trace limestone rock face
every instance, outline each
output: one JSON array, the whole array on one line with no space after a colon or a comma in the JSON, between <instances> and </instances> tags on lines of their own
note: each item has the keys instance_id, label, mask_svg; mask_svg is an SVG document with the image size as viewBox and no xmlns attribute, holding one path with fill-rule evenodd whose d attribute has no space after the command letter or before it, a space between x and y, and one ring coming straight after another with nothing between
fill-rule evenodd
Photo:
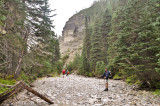
<instances>
[{"instance_id":1,"label":"limestone rock face","mask_svg":"<svg viewBox=\"0 0 160 106\"><path fill-rule=\"evenodd\" d=\"M64 43L66 43L72 41L76 38L82 39L85 32L85 23L84 25L85 20L85 16L82 14L79 15L77 14L73 16L66 22L66 24L63 29L62 36L61 42L62 41Z\"/></svg>"},{"instance_id":2,"label":"limestone rock face","mask_svg":"<svg viewBox=\"0 0 160 106\"><path fill-rule=\"evenodd\" d=\"M72 60L74 59L72 58L74 58L76 54L80 54L81 52L82 47L83 43L83 38L85 34L85 16L82 14L76 14L70 18L66 23L63 29L62 36L60 39L60 51L62 56L67 55L69 55L69 58L66 63L67 63Z\"/></svg>"}]
</instances>

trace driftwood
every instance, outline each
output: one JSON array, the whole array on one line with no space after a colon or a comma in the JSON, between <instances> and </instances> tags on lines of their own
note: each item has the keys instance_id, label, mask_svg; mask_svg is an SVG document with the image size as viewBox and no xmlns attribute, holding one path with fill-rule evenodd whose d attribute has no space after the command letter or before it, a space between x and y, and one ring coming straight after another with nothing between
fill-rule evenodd
<instances>
[{"instance_id":1,"label":"driftwood","mask_svg":"<svg viewBox=\"0 0 160 106\"><path fill-rule=\"evenodd\" d=\"M53 102L47 98L36 91L32 89L32 88L25 84L23 84L25 89L30 92L34 94L47 102L51 104L53 104Z\"/></svg>"},{"instance_id":2,"label":"driftwood","mask_svg":"<svg viewBox=\"0 0 160 106\"><path fill-rule=\"evenodd\" d=\"M51 104L54 104L52 101L47 98L36 91L30 87L22 81L21 81L17 83L8 90L1 94L0 95L0 104L6 100L13 95L17 93L23 88L32 93L39 97L47 102Z\"/></svg>"}]
</instances>

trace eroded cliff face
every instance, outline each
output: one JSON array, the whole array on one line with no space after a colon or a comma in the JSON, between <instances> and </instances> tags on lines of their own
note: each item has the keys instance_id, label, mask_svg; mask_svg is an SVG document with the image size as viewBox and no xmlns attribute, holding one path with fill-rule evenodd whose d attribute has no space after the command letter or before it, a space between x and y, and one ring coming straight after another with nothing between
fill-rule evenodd
<instances>
[{"instance_id":1,"label":"eroded cliff face","mask_svg":"<svg viewBox=\"0 0 160 106\"><path fill-rule=\"evenodd\" d=\"M81 54L81 51L83 43L83 39L85 32L85 16L82 14L77 14L73 16L66 22L66 24L63 29L62 36L60 40L60 48L61 56L63 57L65 55L69 55L69 58L66 63L70 62L71 61L72 61L76 54L77 52L77 54Z\"/></svg>"},{"instance_id":2,"label":"eroded cliff face","mask_svg":"<svg viewBox=\"0 0 160 106\"><path fill-rule=\"evenodd\" d=\"M85 31L85 27L84 20L85 22L85 17L82 13L81 15L75 15L70 18L66 23L66 24L63 29L62 36L62 41L63 43L67 43L71 41L73 41L76 39L74 38L82 39Z\"/></svg>"}]
</instances>

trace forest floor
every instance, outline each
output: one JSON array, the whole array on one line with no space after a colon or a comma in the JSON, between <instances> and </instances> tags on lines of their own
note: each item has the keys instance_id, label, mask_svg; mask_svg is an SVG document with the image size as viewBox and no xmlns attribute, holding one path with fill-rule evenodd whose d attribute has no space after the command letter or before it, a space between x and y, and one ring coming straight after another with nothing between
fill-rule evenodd
<instances>
[{"instance_id":1,"label":"forest floor","mask_svg":"<svg viewBox=\"0 0 160 106\"><path fill-rule=\"evenodd\" d=\"M109 80L109 91L103 91L104 89L105 79L89 78L85 77L76 75L70 75L68 76L63 78L62 76L60 77L53 77L40 79L34 82L33 85L34 85L33 89L44 95L54 102L56 104L50 105L53 106L137 106L160 106L160 96L153 95L151 92L134 90L136 86L134 85L128 85L124 82L120 80ZM24 91L20 93L9 102L2 104L5 106L49 106L49 104L32 94L24 90Z\"/></svg>"}]
</instances>

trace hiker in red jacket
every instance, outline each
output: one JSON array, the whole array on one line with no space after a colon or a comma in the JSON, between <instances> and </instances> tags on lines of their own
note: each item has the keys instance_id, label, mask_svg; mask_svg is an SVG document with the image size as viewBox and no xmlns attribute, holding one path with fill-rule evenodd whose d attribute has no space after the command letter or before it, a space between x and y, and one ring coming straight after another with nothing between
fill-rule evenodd
<instances>
[{"instance_id":1,"label":"hiker in red jacket","mask_svg":"<svg viewBox=\"0 0 160 106\"><path fill-rule=\"evenodd\" d=\"M63 75L63 79L65 74L65 69L63 69L62 73Z\"/></svg>"}]
</instances>

